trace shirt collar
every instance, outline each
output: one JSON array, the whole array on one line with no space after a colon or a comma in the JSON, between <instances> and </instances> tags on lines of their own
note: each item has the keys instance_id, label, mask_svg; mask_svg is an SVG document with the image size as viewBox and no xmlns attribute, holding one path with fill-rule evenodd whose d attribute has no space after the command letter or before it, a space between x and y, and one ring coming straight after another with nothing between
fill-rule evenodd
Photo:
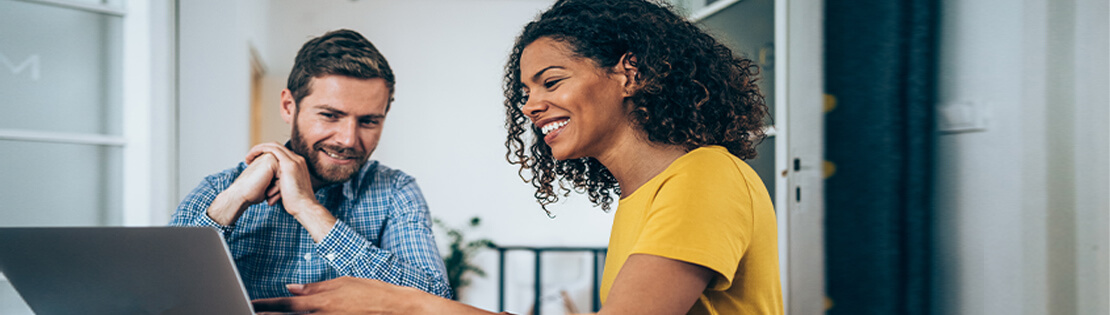
<instances>
[{"instance_id":1,"label":"shirt collar","mask_svg":"<svg viewBox=\"0 0 1110 315\"><path fill-rule=\"evenodd\" d=\"M349 200L355 200L358 196L358 192L362 191L362 186L367 180L367 174L371 173L371 170L375 169L379 163L375 160L368 160L356 174L353 174L349 180L343 183L343 195Z\"/></svg>"}]
</instances>

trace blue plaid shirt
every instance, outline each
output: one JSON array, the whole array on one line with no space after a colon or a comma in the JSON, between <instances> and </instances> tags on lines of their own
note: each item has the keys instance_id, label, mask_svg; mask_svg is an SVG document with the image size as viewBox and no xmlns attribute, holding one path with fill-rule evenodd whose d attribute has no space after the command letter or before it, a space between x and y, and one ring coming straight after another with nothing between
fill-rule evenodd
<instances>
[{"instance_id":1,"label":"blue plaid shirt","mask_svg":"<svg viewBox=\"0 0 1110 315\"><path fill-rule=\"evenodd\" d=\"M170 226L209 226L220 230L227 241L240 275L250 295L253 299L289 296L284 284L318 282L342 276L349 276L381 280L393 284L412 287L446 298L451 296L444 265L438 252L430 225L430 215L425 201L414 179L401 171L388 168L370 160L350 181L317 189L315 196L337 219L336 224L320 243L316 243L296 219L285 211L281 203L271 206L264 202L249 206L233 226L220 226L205 213L217 195L228 187L246 167L245 163L208 177L184 199L173 216Z\"/></svg>"}]
</instances>

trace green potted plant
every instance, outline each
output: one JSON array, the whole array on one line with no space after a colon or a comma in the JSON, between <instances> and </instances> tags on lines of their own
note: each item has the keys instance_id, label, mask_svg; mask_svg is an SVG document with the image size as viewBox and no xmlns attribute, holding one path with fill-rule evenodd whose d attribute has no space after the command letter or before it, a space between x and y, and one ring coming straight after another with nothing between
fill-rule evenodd
<instances>
[{"instance_id":1,"label":"green potted plant","mask_svg":"<svg viewBox=\"0 0 1110 315\"><path fill-rule=\"evenodd\" d=\"M458 301L461 294L460 290L470 284L468 274L472 273L480 277L485 277L485 271L480 267L472 263L472 259L479 249L496 247L490 239L467 240L463 231L473 230L480 225L480 217L472 217L467 227L463 228L456 228L448 225L438 218L432 219L435 225L445 230L449 242L447 253L443 257L450 287L454 293L453 298Z\"/></svg>"}]
</instances>

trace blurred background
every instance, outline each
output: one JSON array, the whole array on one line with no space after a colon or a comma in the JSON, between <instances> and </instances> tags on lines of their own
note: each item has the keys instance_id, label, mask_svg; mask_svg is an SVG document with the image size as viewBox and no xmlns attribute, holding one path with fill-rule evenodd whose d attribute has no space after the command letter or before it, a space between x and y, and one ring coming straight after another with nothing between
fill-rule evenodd
<instances>
[{"instance_id":1,"label":"blurred background","mask_svg":"<svg viewBox=\"0 0 1110 315\"><path fill-rule=\"evenodd\" d=\"M788 314L1110 314L1110 54L1110 8L1105 0L904 0L900 1L672 0L677 10L762 67L761 87L774 114L754 165L772 194L779 220L780 260ZM278 100L298 48L309 39L340 27L360 31L387 57L397 77L395 99L375 159L416 177L436 219L441 253L446 256L452 228L467 242L487 239L503 249L478 248L465 260L486 275L469 274L470 283L459 291L460 300L488 310L556 314L595 309L594 264L601 264L613 217L578 195L552 207L556 218L549 218L534 201L531 188L505 160L502 83L504 63L517 33L553 0L151 0L0 0L0 226L156 226L166 224L177 204L204 176L234 166L254 143L287 140L290 129L279 117ZM0 314L32 314L12 288L0 275Z\"/></svg>"}]
</instances>

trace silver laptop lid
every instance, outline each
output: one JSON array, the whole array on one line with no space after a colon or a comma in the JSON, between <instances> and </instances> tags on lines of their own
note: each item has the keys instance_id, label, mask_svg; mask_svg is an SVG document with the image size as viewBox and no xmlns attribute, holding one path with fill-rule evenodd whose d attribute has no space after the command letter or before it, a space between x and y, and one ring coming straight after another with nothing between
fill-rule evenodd
<instances>
[{"instance_id":1,"label":"silver laptop lid","mask_svg":"<svg viewBox=\"0 0 1110 315\"><path fill-rule=\"evenodd\" d=\"M0 269L34 312L39 315L72 314L253 314L252 306L222 237L215 229L201 227L154 227L144 228L98 227L94 228L0 228Z\"/></svg>"}]
</instances>

